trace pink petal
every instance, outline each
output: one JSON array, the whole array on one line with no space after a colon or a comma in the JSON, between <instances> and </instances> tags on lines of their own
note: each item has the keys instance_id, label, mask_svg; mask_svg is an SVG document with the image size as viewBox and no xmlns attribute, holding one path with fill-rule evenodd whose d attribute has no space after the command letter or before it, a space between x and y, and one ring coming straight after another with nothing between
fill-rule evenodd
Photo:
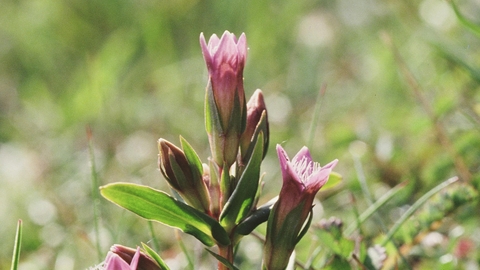
<instances>
[{"instance_id":1,"label":"pink petal","mask_svg":"<svg viewBox=\"0 0 480 270\"><path fill-rule=\"evenodd\" d=\"M239 65L245 65L246 58L247 56L247 52L248 48L247 47L247 42L245 33L242 33L238 40L237 44L238 56L239 60L238 58Z\"/></svg>"},{"instance_id":2,"label":"pink petal","mask_svg":"<svg viewBox=\"0 0 480 270\"><path fill-rule=\"evenodd\" d=\"M284 185L289 184L287 185L291 185L293 184L299 191L303 190L304 186L303 182L301 180L292 166L291 161L290 161L286 152L282 147L281 145L277 144L277 153L280 163L282 172L282 176Z\"/></svg>"},{"instance_id":3,"label":"pink petal","mask_svg":"<svg viewBox=\"0 0 480 270\"><path fill-rule=\"evenodd\" d=\"M294 156L293 161L300 161L306 158L309 163L312 162L312 158L310 154L309 149L305 146L303 147L302 147L298 153Z\"/></svg>"},{"instance_id":4,"label":"pink petal","mask_svg":"<svg viewBox=\"0 0 480 270\"><path fill-rule=\"evenodd\" d=\"M237 66L237 49L236 44L234 40L234 35L226 31L222 36L216 52L213 58L214 60L214 65L221 73L223 69L220 65L228 64L229 66L224 68L231 69L235 69ZM235 72L232 70L233 74Z\"/></svg>"},{"instance_id":5,"label":"pink petal","mask_svg":"<svg viewBox=\"0 0 480 270\"><path fill-rule=\"evenodd\" d=\"M128 264L128 263L123 260L120 256L110 251L109 253L108 251L107 257L105 261L105 270L131 270L131 268Z\"/></svg>"},{"instance_id":6,"label":"pink petal","mask_svg":"<svg viewBox=\"0 0 480 270\"><path fill-rule=\"evenodd\" d=\"M217 52L218 48L218 47L220 40L216 34L213 34L210 38L208 44L208 48L212 56Z\"/></svg>"},{"instance_id":7,"label":"pink petal","mask_svg":"<svg viewBox=\"0 0 480 270\"><path fill-rule=\"evenodd\" d=\"M320 169L320 170L311 175L306 184L307 191L308 190L312 192L318 192L319 189L325 185L328 180L329 176L331 172L337 163L339 161L336 159Z\"/></svg>"},{"instance_id":8,"label":"pink petal","mask_svg":"<svg viewBox=\"0 0 480 270\"><path fill-rule=\"evenodd\" d=\"M213 60L212 56L209 49L209 46L207 46L203 33L201 33L200 36L200 43L202 51L205 61L207 65L208 70L210 71L212 66ZM210 46L210 43L209 44Z\"/></svg>"},{"instance_id":9,"label":"pink petal","mask_svg":"<svg viewBox=\"0 0 480 270\"><path fill-rule=\"evenodd\" d=\"M136 253L135 254L130 264L130 269L132 270L136 270L137 268L138 263L140 256L140 247L137 247Z\"/></svg>"},{"instance_id":10,"label":"pink petal","mask_svg":"<svg viewBox=\"0 0 480 270\"><path fill-rule=\"evenodd\" d=\"M276 149L277 149L277 153L279 160L282 172L283 174L287 169L287 168L289 160L288 156L286 152L282 147L281 145L277 144Z\"/></svg>"}]
</instances>

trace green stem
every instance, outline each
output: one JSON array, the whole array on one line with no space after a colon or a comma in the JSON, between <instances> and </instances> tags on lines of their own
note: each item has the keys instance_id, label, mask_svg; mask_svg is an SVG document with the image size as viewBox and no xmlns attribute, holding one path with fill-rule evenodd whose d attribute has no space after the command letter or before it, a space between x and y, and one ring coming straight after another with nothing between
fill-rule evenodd
<instances>
[{"instance_id":1,"label":"green stem","mask_svg":"<svg viewBox=\"0 0 480 270\"><path fill-rule=\"evenodd\" d=\"M15 238L14 249L13 253L12 260L11 270L17 270L20 256L21 245L22 233L22 220L18 220L17 227L16 235Z\"/></svg>"},{"instance_id":2,"label":"green stem","mask_svg":"<svg viewBox=\"0 0 480 270\"><path fill-rule=\"evenodd\" d=\"M219 255L226 259L229 262L233 265L233 246L231 245L227 245L229 246L219 246ZM228 270L229 268L219 261L218 264L218 270Z\"/></svg>"}]
</instances>

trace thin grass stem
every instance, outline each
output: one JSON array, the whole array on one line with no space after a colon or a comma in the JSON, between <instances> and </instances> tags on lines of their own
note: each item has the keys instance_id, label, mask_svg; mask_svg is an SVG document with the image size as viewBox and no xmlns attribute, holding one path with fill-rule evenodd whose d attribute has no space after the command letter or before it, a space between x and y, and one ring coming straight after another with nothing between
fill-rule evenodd
<instances>
[{"instance_id":1,"label":"thin grass stem","mask_svg":"<svg viewBox=\"0 0 480 270\"><path fill-rule=\"evenodd\" d=\"M383 246L387 244L398 230L402 226L406 220L412 216L424 203L434 195L454 182L458 181L458 177L453 177L438 185L425 194L414 203L400 218L393 226L388 232L385 238L382 243Z\"/></svg>"},{"instance_id":2,"label":"thin grass stem","mask_svg":"<svg viewBox=\"0 0 480 270\"><path fill-rule=\"evenodd\" d=\"M17 270L19 262L20 256L21 247L22 235L22 219L18 220L16 234L15 238L13 254L12 259L11 270Z\"/></svg>"},{"instance_id":3,"label":"thin grass stem","mask_svg":"<svg viewBox=\"0 0 480 270\"><path fill-rule=\"evenodd\" d=\"M310 126L308 139L307 143L307 147L311 149L312 149L313 143L314 137L315 139L315 134L318 123L319 114L323 99L322 98L324 95L326 91L326 86L327 85L323 84L320 90L316 100L314 111L312 119Z\"/></svg>"},{"instance_id":4,"label":"thin grass stem","mask_svg":"<svg viewBox=\"0 0 480 270\"><path fill-rule=\"evenodd\" d=\"M97 251L98 261L102 261L102 253L101 248L99 226L100 212L99 207L100 203L99 190L99 182L97 173L96 168L94 153L92 138L93 137L91 128L87 125L86 129L88 144L91 172L92 191L93 214L94 218L93 220L94 224L95 242L96 249Z\"/></svg>"},{"instance_id":5,"label":"thin grass stem","mask_svg":"<svg viewBox=\"0 0 480 270\"><path fill-rule=\"evenodd\" d=\"M372 204L362 213L358 216L357 224L351 224L344 232L345 236L350 236L354 231L358 227L375 213L377 212L377 210L390 200L392 198L402 189L406 186L407 182L403 182L388 191L382 196Z\"/></svg>"},{"instance_id":6,"label":"thin grass stem","mask_svg":"<svg viewBox=\"0 0 480 270\"><path fill-rule=\"evenodd\" d=\"M148 221L148 225L149 229L152 239L152 243L153 249L157 251L159 250L159 246L158 239L156 238L153 226L153 222L152 221Z\"/></svg>"}]
</instances>

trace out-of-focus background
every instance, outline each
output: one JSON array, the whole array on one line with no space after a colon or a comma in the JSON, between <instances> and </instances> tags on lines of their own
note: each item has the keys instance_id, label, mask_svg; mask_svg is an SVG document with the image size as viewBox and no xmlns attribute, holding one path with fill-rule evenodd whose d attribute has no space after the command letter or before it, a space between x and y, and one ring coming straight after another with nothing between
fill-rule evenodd
<instances>
[{"instance_id":1,"label":"out-of-focus background","mask_svg":"<svg viewBox=\"0 0 480 270\"><path fill-rule=\"evenodd\" d=\"M309 146L315 159L324 164L336 158L340 160L336 171L343 175L343 183L337 190L320 196L324 201L313 221L338 215L347 224L354 221L354 209L364 210L367 204L358 179L364 177L372 196L378 198L393 186L408 179L408 185L383 212L382 217L387 227L394 223L405 208L434 186L457 174L466 182L476 183L480 166L480 38L460 23L447 0L400 1L356 0L321 1L301 0L260 1L132 0L3 0L0 9L0 223L0 269L7 269L10 263L17 220L22 218L24 230L20 269L84 269L100 263L95 247L91 171L86 128L91 127L95 162L100 184L122 181L145 184L164 190L169 190L157 168L157 139L162 137L177 144L179 135L185 136L205 162L208 156L208 141L204 130L203 103L207 74L198 41L201 31L208 37L228 30L236 34L246 33L249 49L244 75L247 98L258 88L263 90L268 108L271 134L270 150L261 170L266 172L263 202L273 197L280 188L280 172L274 146L280 142L292 156L304 145ZM462 261L478 270L479 228L478 207L465 207L441 222L441 229L431 245L419 243L418 267L437 267ZM147 222L102 199L100 205L100 244L105 253L112 244L119 243L133 247L151 240ZM178 238L201 259L210 260L190 236L175 236L174 230L160 224L152 224L160 245L160 253L175 270L186 267ZM244 260L243 269L260 264L261 243L249 237L238 257ZM473 0L456 0L460 11L473 22L480 23L480 4ZM380 229L371 221L363 232L373 241ZM463 258L455 252L461 239L472 249ZM327 90L319 96L323 85Z\"/></svg>"}]
</instances>

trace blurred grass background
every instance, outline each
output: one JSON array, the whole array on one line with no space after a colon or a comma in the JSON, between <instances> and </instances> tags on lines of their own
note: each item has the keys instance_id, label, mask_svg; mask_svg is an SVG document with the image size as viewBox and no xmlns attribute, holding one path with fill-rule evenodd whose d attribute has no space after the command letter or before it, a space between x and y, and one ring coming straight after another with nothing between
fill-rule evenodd
<instances>
[{"instance_id":1,"label":"blurred grass background","mask_svg":"<svg viewBox=\"0 0 480 270\"><path fill-rule=\"evenodd\" d=\"M226 29L238 35L245 31L250 49L244 75L246 95L250 96L257 87L263 90L269 112L271 143L263 168L265 172L265 202L280 190L280 174L274 149L276 143L282 143L291 156L308 143L315 105L322 85L327 85L326 92L318 98L320 108L310 148L315 159L324 164L337 157L340 161L336 170L344 176L342 188L324 196L324 217L339 216L347 223L353 220L351 193L357 197L355 208L366 209L358 178L364 173L373 196L377 198L391 187L405 180L409 181L407 188L385 211L385 224L392 224L402 210L438 183L452 176L463 174L453 160L462 161L469 172L465 178L476 185L480 166L480 104L479 83L480 39L460 24L448 2L443 0L402 1L348 0L329 1L291 0L267 1L131 0L3 0L0 9L0 222L0 269L8 269L11 257L16 223L19 218L25 223L20 269L84 269L100 262L95 249L91 177L86 126L91 126L98 174L101 184L122 181L140 183L169 190L157 169L157 139L163 137L177 144L179 135L185 136L205 161L208 155L208 142L204 131L203 101L207 75L198 41L199 33L221 35ZM106 254L113 242L133 246L152 240L146 222L101 199L101 245ZM462 236L472 240L474 250L479 248L478 206L461 210L448 223L443 233L446 240L452 228L461 228ZM182 269L182 253L171 228L158 224L154 224L162 255L174 269ZM405 65L415 77L425 101L432 107L433 119L417 97L387 39L394 44ZM480 5L475 0L457 0L460 10L469 18L480 23ZM261 245L255 240L246 240L246 250L238 256L259 265ZM438 259L443 254L452 253L456 245L452 242L429 258L423 265L441 264ZM451 148L440 140L435 126L444 130L451 144ZM379 232L374 222L368 224L366 234L373 239ZM478 250L465 259L478 266ZM201 247L185 235L186 244ZM355 163L356 158L362 165L363 173Z\"/></svg>"}]
</instances>

